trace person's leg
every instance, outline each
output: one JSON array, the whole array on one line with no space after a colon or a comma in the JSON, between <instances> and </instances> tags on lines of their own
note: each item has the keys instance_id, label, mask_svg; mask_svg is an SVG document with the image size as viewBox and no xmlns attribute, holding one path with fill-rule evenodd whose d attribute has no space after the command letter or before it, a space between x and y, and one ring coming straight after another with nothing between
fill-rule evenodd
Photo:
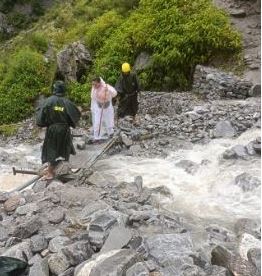
<instances>
[{"instance_id":1,"label":"person's leg","mask_svg":"<svg viewBox=\"0 0 262 276\"><path fill-rule=\"evenodd\" d=\"M106 129L108 136L112 136L114 132L114 110L112 104L110 104L110 106L104 110L104 116L106 127Z\"/></svg>"},{"instance_id":2,"label":"person's leg","mask_svg":"<svg viewBox=\"0 0 262 276\"><path fill-rule=\"evenodd\" d=\"M43 178L45 180L50 180L54 178L55 176L55 169L57 165L57 161L51 161L53 162L49 162L48 165L47 170Z\"/></svg>"},{"instance_id":3,"label":"person's leg","mask_svg":"<svg viewBox=\"0 0 262 276\"><path fill-rule=\"evenodd\" d=\"M139 125L140 121L139 123L139 118L137 114L138 112L138 102L137 95L133 95L135 96L131 97L130 102L130 104L132 111L131 111L133 119L133 124L135 125Z\"/></svg>"},{"instance_id":4,"label":"person's leg","mask_svg":"<svg viewBox=\"0 0 262 276\"><path fill-rule=\"evenodd\" d=\"M101 131L102 125L101 114L103 117L102 113L102 109L97 106L97 107L94 108L94 115L93 126L94 140L99 140L101 137Z\"/></svg>"}]
</instances>

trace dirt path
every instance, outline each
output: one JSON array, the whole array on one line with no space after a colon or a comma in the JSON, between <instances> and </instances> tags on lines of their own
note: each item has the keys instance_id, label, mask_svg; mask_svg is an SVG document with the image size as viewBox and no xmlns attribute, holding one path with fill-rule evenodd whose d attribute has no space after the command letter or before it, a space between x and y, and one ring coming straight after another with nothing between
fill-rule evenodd
<instances>
[{"instance_id":1,"label":"dirt path","mask_svg":"<svg viewBox=\"0 0 262 276\"><path fill-rule=\"evenodd\" d=\"M244 48L245 62L246 67L244 75L247 79L251 80L254 83L261 83L261 7L260 0L214 0L214 2L217 6L222 8L226 10L231 16L231 21L234 26L242 33L243 37Z\"/></svg>"}]
</instances>

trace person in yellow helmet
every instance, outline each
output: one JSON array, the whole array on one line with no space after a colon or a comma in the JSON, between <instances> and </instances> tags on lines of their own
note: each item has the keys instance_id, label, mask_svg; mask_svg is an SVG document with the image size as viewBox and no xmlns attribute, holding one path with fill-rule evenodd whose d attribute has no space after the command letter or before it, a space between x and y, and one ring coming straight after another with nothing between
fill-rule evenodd
<instances>
[{"instance_id":1,"label":"person in yellow helmet","mask_svg":"<svg viewBox=\"0 0 262 276\"><path fill-rule=\"evenodd\" d=\"M140 90L140 87L137 75L133 72L131 72L131 67L129 63L126 62L122 64L122 72L117 81L115 87L117 91L119 96L118 117L122 118L126 116L132 116L133 118L133 122L134 124L138 124L138 118L137 114L138 110L138 94Z\"/></svg>"}]
</instances>

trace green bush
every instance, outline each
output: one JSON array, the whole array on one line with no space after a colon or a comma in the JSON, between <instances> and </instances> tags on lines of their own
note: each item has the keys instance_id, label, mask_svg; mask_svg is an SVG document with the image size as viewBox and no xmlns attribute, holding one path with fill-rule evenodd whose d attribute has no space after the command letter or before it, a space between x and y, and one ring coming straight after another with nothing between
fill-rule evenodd
<instances>
[{"instance_id":1,"label":"green bush","mask_svg":"<svg viewBox=\"0 0 262 276\"><path fill-rule=\"evenodd\" d=\"M133 63L138 54L142 51L148 51L152 56L152 68L143 73L143 78L146 88L160 88L164 87L170 89L177 87L185 88L189 85L195 65L199 63L205 63L218 52L223 53L226 55L239 51L241 47L240 37L237 32L231 29L229 21L226 15L212 5L211 1L207 0L189 1L191 0L141 0L139 8L131 14L129 18L118 28L112 34L107 40L103 48L98 52L98 56L95 62L95 71L105 76L111 82L115 82L121 63L125 61Z\"/></svg>"},{"instance_id":2,"label":"green bush","mask_svg":"<svg viewBox=\"0 0 262 276\"><path fill-rule=\"evenodd\" d=\"M90 26L85 35L85 42L90 49L94 51L101 48L107 39L113 31L116 28L121 24L123 20L122 16L118 15L118 13L114 11L110 11L97 18L94 23Z\"/></svg>"},{"instance_id":3,"label":"green bush","mask_svg":"<svg viewBox=\"0 0 262 276\"><path fill-rule=\"evenodd\" d=\"M67 92L69 99L70 99L75 103L80 104L84 103L88 105L90 105L91 101L91 92L90 94L91 89L91 85L88 83L81 84L77 82L73 82L69 85L68 90L68 94Z\"/></svg>"},{"instance_id":4,"label":"green bush","mask_svg":"<svg viewBox=\"0 0 262 276\"><path fill-rule=\"evenodd\" d=\"M46 36L42 33L38 32L34 32L27 35L27 41L28 41L30 46L38 51L42 53L45 53L48 49L48 40Z\"/></svg>"},{"instance_id":5,"label":"green bush","mask_svg":"<svg viewBox=\"0 0 262 276\"><path fill-rule=\"evenodd\" d=\"M0 124L13 122L17 122L32 113L34 100L41 93L48 94L51 78L53 74L52 69L52 65L45 62L42 55L28 48L24 48L14 53L7 64L8 70L2 80L0 87Z\"/></svg>"},{"instance_id":6,"label":"green bush","mask_svg":"<svg viewBox=\"0 0 262 276\"><path fill-rule=\"evenodd\" d=\"M6 136L12 136L16 134L18 130L19 126L20 125L14 124L11 124L7 125L0 125L0 134Z\"/></svg>"},{"instance_id":7,"label":"green bush","mask_svg":"<svg viewBox=\"0 0 262 276\"><path fill-rule=\"evenodd\" d=\"M9 14L8 13L7 19L8 23L13 26L17 28L17 29L21 29L27 27L30 22L30 18L23 14L18 12L13 12Z\"/></svg>"}]
</instances>

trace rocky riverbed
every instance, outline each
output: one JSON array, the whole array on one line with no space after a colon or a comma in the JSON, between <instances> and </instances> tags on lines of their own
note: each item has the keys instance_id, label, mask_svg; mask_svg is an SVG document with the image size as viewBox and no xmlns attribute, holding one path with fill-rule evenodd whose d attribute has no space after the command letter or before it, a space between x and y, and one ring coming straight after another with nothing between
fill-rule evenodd
<instances>
[{"instance_id":1,"label":"rocky riverbed","mask_svg":"<svg viewBox=\"0 0 262 276\"><path fill-rule=\"evenodd\" d=\"M140 125L135 128L127 118L119 121L119 139L113 148L95 166L90 177L90 171L81 170L77 179L64 183L56 180L49 183L38 181L32 188L13 193L4 192L0 194L1 213L0 236L0 251L2 255L15 257L30 262L27 274L31 276L64 275L86 276L113 275L148 275L152 276L197 275L215 276L220 275L260 275L260 157L261 151L260 128L260 98L213 100L204 100L189 92L169 93L142 92L140 99ZM13 164L35 168L39 166L40 148L42 136L35 129L33 119L25 122L27 131L21 128L16 137L1 140L1 170L6 171ZM89 132L87 131L88 112L81 123L82 129L75 130L86 135L81 138L75 138L76 147L84 153ZM31 143L24 144L25 138Z\"/></svg>"}]
</instances>

